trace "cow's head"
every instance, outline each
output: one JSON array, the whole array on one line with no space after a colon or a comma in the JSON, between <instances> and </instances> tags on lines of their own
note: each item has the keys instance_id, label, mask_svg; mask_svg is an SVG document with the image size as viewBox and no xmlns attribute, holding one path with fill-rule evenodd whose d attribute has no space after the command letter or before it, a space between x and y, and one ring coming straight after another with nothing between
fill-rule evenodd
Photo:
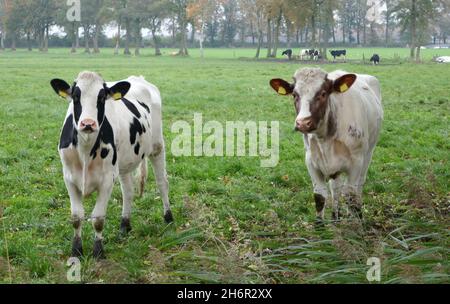
<instances>
[{"instance_id":1,"label":"cow's head","mask_svg":"<svg viewBox=\"0 0 450 304\"><path fill-rule=\"evenodd\" d=\"M91 133L98 132L104 120L105 114L105 103L120 100L128 91L130 87L130 83L126 82L119 82L112 87L108 88L102 77L95 73L91 72L81 72L71 87L65 80L55 79L51 80L51 85L57 94L72 103L73 111L74 124L77 131L89 134Z\"/></svg>"},{"instance_id":2,"label":"cow's head","mask_svg":"<svg viewBox=\"0 0 450 304\"><path fill-rule=\"evenodd\" d=\"M270 82L271 87L280 95L292 95L294 99L294 104L297 115L295 123L295 129L303 133L310 133L319 128L327 110L329 98L331 94L338 94L346 92L352 86L356 79L356 74L346 74L335 80L330 80L327 73L321 69L315 68L305 68L297 71L293 78L294 82L290 83L282 79L272 79Z\"/></svg>"}]
</instances>

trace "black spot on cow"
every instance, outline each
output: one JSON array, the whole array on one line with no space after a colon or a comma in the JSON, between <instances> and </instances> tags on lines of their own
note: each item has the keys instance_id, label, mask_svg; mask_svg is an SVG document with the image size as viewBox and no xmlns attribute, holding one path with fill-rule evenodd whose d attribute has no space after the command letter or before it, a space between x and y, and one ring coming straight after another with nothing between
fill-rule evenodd
<instances>
[{"instance_id":1,"label":"black spot on cow","mask_svg":"<svg viewBox=\"0 0 450 304\"><path fill-rule=\"evenodd\" d=\"M148 112L146 113L150 113L150 111L149 107L145 104L139 101L137 102Z\"/></svg>"},{"instance_id":2,"label":"black spot on cow","mask_svg":"<svg viewBox=\"0 0 450 304\"><path fill-rule=\"evenodd\" d=\"M104 159L107 157L109 153L109 149L105 148L104 147L101 151L101 158Z\"/></svg>"},{"instance_id":3,"label":"black spot on cow","mask_svg":"<svg viewBox=\"0 0 450 304\"><path fill-rule=\"evenodd\" d=\"M122 102L123 102L130 112L132 112L135 117L140 118L141 116L140 112L139 111L134 104L125 98L122 98Z\"/></svg>"},{"instance_id":4,"label":"black spot on cow","mask_svg":"<svg viewBox=\"0 0 450 304\"><path fill-rule=\"evenodd\" d=\"M60 139L59 149L63 149L68 148L72 143L75 147L77 145L78 141L77 134L78 136L76 129L74 128L73 121L73 116L72 114L67 117L67 118L64 124Z\"/></svg>"},{"instance_id":5,"label":"black spot on cow","mask_svg":"<svg viewBox=\"0 0 450 304\"><path fill-rule=\"evenodd\" d=\"M142 135L143 131L142 125L141 124L137 118L133 118L133 122L130 125L130 141L131 145L134 145L136 141L137 135L137 134Z\"/></svg>"},{"instance_id":6,"label":"black spot on cow","mask_svg":"<svg viewBox=\"0 0 450 304\"><path fill-rule=\"evenodd\" d=\"M73 111L76 125L78 122L82 112L81 97L81 91L78 87L74 87L72 94L73 104Z\"/></svg>"},{"instance_id":7,"label":"black spot on cow","mask_svg":"<svg viewBox=\"0 0 450 304\"><path fill-rule=\"evenodd\" d=\"M138 155L140 150L140 144L138 143L136 143L134 150L135 154Z\"/></svg>"}]
</instances>

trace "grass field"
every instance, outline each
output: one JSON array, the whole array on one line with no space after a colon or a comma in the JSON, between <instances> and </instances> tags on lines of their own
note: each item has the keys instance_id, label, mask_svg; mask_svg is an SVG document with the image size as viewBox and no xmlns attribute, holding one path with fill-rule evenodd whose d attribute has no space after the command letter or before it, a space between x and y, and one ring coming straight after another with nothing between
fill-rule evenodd
<instances>
[{"instance_id":1,"label":"grass field","mask_svg":"<svg viewBox=\"0 0 450 304\"><path fill-rule=\"evenodd\" d=\"M83 282L132 283L366 283L367 259L372 256L381 258L381 283L449 283L449 213L450 209L449 162L450 65L440 65L429 62L433 55L450 55L450 50L423 50L424 64L400 63L376 66L351 63L326 64L325 70L343 69L351 72L371 74L379 78L382 86L385 117L382 133L373 158L364 192L364 224L345 220L338 224L327 223L321 230L314 227L315 211L310 180L304 163L303 140L292 129L295 114L292 102L276 95L267 84L274 77L288 78L302 65L237 59L254 55L254 49L206 50L207 59L200 60L198 50L192 50L190 58L169 57L170 50L164 50L165 56L157 58L149 55L154 51L146 48L142 57L112 56L112 50L104 50L98 55L74 54L62 49L43 54L23 52L0 52L0 283L66 283L67 262L73 231L70 221L70 206L63 180L57 146L67 104L56 96L49 85L50 79L57 77L71 81L83 69L99 71L106 80L121 79L133 74L142 75L161 89L163 100L164 128L168 153L167 162L175 223L167 226L162 219L162 204L151 175L144 196L135 200L132 216L133 230L127 238L118 237L122 195L117 184L110 201L104 237L107 259L97 262L88 256L82 262ZM204 121L280 121L280 162L276 168L261 168L257 157L174 157L169 150L174 135L170 127L177 120L191 121L195 112L203 114ZM351 49L349 58L356 60L375 52L388 59L397 54L404 59L409 53L408 49ZM85 222L83 233L85 253L91 252L93 233L91 225ZM93 209L94 197L85 202L87 214Z\"/></svg>"}]
</instances>

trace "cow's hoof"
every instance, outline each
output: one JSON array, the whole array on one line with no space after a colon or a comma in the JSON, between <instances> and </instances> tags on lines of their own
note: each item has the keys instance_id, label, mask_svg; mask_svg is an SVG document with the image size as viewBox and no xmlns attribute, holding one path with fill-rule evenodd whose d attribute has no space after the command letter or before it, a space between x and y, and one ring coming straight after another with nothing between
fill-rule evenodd
<instances>
[{"instance_id":1,"label":"cow's hoof","mask_svg":"<svg viewBox=\"0 0 450 304\"><path fill-rule=\"evenodd\" d=\"M126 236L132 229L131 225L130 220L129 218L122 218L120 228L120 232L122 236Z\"/></svg>"},{"instance_id":2,"label":"cow's hoof","mask_svg":"<svg viewBox=\"0 0 450 304\"><path fill-rule=\"evenodd\" d=\"M94 241L93 252L93 257L98 260L101 259L105 259L106 257L104 252L103 243L101 239L97 239Z\"/></svg>"},{"instance_id":3,"label":"cow's hoof","mask_svg":"<svg viewBox=\"0 0 450 304\"><path fill-rule=\"evenodd\" d=\"M174 221L173 216L171 210L169 210L165 213L164 218L165 222L168 224L173 222Z\"/></svg>"},{"instance_id":4,"label":"cow's hoof","mask_svg":"<svg viewBox=\"0 0 450 304\"><path fill-rule=\"evenodd\" d=\"M83 256L83 254L82 241L80 237L76 236L73 239L71 257L76 257L78 258Z\"/></svg>"}]
</instances>

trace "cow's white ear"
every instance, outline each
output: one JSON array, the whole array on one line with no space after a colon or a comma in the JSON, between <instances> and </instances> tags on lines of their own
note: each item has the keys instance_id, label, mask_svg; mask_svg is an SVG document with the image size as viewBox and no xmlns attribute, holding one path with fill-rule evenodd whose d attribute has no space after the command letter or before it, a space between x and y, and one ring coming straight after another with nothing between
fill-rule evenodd
<instances>
[{"instance_id":1,"label":"cow's white ear","mask_svg":"<svg viewBox=\"0 0 450 304\"><path fill-rule=\"evenodd\" d=\"M271 87L279 94L282 95L287 95L292 94L294 87L293 85L282 79L272 79L270 82Z\"/></svg>"},{"instance_id":2,"label":"cow's white ear","mask_svg":"<svg viewBox=\"0 0 450 304\"><path fill-rule=\"evenodd\" d=\"M132 85L128 82L124 81L125 82L120 82L116 84L108 90L109 95L115 100L119 100L123 98L128 92L131 86Z\"/></svg>"},{"instance_id":3,"label":"cow's white ear","mask_svg":"<svg viewBox=\"0 0 450 304\"><path fill-rule=\"evenodd\" d=\"M357 76L354 74L347 74L345 75L344 75L334 81L333 86L335 92L342 93L346 92L354 83L356 80Z\"/></svg>"},{"instance_id":4,"label":"cow's white ear","mask_svg":"<svg viewBox=\"0 0 450 304\"><path fill-rule=\"evenodd\" d=\"M71 88L69 84L63 80L59 79L52 79L50 83L55 92L61 97L67 99L70 97L71 93Z\"/></svg>"}]
</instances>

